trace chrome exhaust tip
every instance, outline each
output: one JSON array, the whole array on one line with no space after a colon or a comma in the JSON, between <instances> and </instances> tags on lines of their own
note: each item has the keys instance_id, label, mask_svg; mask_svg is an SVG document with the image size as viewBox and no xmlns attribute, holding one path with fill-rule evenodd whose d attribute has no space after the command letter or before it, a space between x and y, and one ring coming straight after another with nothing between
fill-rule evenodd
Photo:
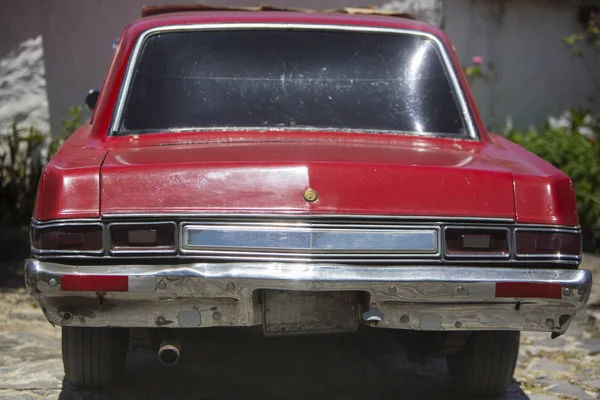
<instances>
[{"instance_id":1,"label":"chrome exhaust tip","mask_svg":"<svg viewBox=\"0 0 600 400\"><path fill-rule=\"evenodd\" d=\"M179 361L180 353L180 342L173 340L164 340L160 345L158 352L158 358L161 363L166 366L173 366Z\"/></svg>"}]
</instances>

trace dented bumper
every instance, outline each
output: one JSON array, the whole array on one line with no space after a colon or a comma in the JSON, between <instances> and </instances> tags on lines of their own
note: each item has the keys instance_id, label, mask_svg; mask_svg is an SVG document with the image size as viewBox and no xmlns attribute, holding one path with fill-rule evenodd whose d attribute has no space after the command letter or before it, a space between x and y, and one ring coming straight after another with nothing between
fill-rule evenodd
<instances>
[{"instance_id":1,"label":"dented bumper","mask_svg":"<svg viewBox=\"0 0 600 400\"><path fill-rule=\"evenodd\" d=\"M357 266L353 265L278 263L198 263L171 265L67 265L28 259L25 265L26 284L31 295L35 296L50 323L63 326L118 327L210 327L262 325L265 314L261 292L268 290L322 292L355 292L364 294L354 307L359 321L367 311L376 312L376 327L418 330L524 330L564 333L577 311L585 305L591 290L591 273L586 270L566 270L556 269L418 266Z\"/></svg>"}]
</instances>

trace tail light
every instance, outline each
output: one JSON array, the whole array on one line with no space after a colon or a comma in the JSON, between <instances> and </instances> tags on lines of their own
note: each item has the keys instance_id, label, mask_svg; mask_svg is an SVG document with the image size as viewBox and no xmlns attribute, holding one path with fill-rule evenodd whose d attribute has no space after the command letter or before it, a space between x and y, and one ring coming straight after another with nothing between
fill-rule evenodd
<instances>
[{"instance_id":1,"label":"tail light","mask_svg":"<svg viewBox=\"0 0 600 400\"><path fill-rule=\"evenodd\" d=\"M581 241L580 234L575 232L524 230L519 229L515 233L516 256L519 257L564 257L579 257L581 254Z\"/></svg>"},{"instance_id":2,"label":"tail light","mask_svg":"<svg viewBox=\"0 0 600 400\"><path fill-rule=\"evenodd\" d=\"M472 257L488 257L508 258L510 254L509 241L509 230L504 228L494 229L464 228L447 228L445 231L445 254L449 257L463 257L467 258Z\"/></svg>"},{"instance_id":3,"label":"tail light","mask_svg":"<svg viewBox=\"0 0 600 400\"><path fill-rule=\"evenodd\" d=\"M77 254L82 253L99 254L103 253L103 226L100 224L54 224L43 226L31 225L31 245L34 252L67 253L72 253Z\"/></svg>"},{"instance_id":4,"label":"tail light","mask_svg":"<svg viewBox=\"0 0 600 400\"><path fill-rule=\"evenodd\" d=\"M176 224L172 222L160 222L158 223L114 223L109 225L110 243L110 252L114 254L125 253L171 253L176 251Z\"/></svg>"}]
</instances>

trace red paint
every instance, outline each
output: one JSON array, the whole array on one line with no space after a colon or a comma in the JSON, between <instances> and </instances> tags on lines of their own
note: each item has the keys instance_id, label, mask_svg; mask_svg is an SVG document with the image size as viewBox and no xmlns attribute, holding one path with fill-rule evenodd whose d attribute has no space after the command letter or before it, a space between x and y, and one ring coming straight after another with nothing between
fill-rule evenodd
<instances>
[{"instance_id":1,"label":"red paint","mask_svg":"<svg viewBox=\"0 0 600 400\"><path fill-rule=\"evenodd\" d=\"M457 215L514 217L511 173L495 165L492 160L481 159L471 150L427 146L425 141L417 141L424 146L416 147L413 139L390 145L379 144L376 140L362 143L316 142L312 141L287 143L192 144L177 146L160 146L110 151L102 168L102 213L214 212L298 212L364 214ZM301 195L309 186L319 193L318 201L307 203Z\"/></svg>"},{"instance_id":2,"label":"red paint","mask_svg":"<svg viewBox=\"0 0 600 400\"><path fill-rule=\"evenodd\" d=\"M79 292L83 291L102 292L128 292L128 276L109 275L62 275L61 280L61 289L64 291L75 291Z\"/></svg>"},{"instance_id":3,"label":"red paint","mask_svg":"<svg viewBox=\"0 0 600 400\"><path fill-rule=\"evenodd\" d=\"M517 282L498 282L496 285L495 297L500 298L537 298L562 299L562 285L559 283L539 283Z\"/></svg>"},{"instance_id":4,"label":"red paint","mask_svg":"<svg viewBox=\"0 0 600 400\"><path fill-rule=\"evenodd\" d=\"M570 226L575 226L579 224L574 191L571 181L567 175L540 158L507 139L497 135L489 135L494 145L489 147L491 156L496 158L510 168L513 175L514 182L516 221L526 223L552 224Z\"/></svg>"},{"instance_id":5,"label":"red paint","mask_svg":"<svg viewBox=\"0 0 600 400\"><path fill-rule=\"evenodd\" d=\"M90 125L83 125L65 143L46 167L39 183L34 209L33 218L40 220L47 220L67 218L81 218L98 217L100 210L99 196L100 186L100 166L107 151L100 148L95 148L95 141L89 138Z\"/></svg>"},{"instance_id":6,"label":"red paint","mask_svg":"<svg viewBox=\"0 0 600 400\"><path fill-rule=\"evenodd\" d=\"M91 125L84 125L68 140L48 166L40 182L34 215L37 220L83 217L98 217L104 214L143 212L176 214L197 212L371 214L455 217L507 217L519 222L577 226L578 222L573 189L568 177L557 169L506 139L487 133L476 108L456 55L447 37L438 29L419 22L394 17L266 12L228 12L166 14L142 19L126 27L115 53ZM300 23L366 26L416 30L436 35L446 47L461 83L476 126L482 138L481 142L396 135L337 132L279 132L275 131L171 133L121 137L108 136L109 125L125 68L135 40L144 31L154 27L176 24L231 23ZM302 192L310 186L319 192L319 199L313 203L304 202Z\"/></svg>"}]
</instances>

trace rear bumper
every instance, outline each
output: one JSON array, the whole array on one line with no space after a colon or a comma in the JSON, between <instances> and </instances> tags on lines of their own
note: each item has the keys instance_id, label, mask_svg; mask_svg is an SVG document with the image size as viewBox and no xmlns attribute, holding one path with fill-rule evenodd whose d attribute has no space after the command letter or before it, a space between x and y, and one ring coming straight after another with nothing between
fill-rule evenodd
<instances>
[{"instance_id":1,"label":"rear bumper","mask_svg":"<svg viewBox=\"0 0 600 400\"><path fill-rule=\"evenodd\" d=\"M590 293L592 279L590 271L557 269L417 266L365 266L318 264L274 263L199 263L175 265L114 265L74 266L29 259L24 266L27 289L36 298L50 323L63 326L118 327L200 327L259 325L263 323L263 310L259 294L260 290L323 291L356 291L368 293L368 304L362 310L358 309L359 316L369 308L383 314L377 327L418 330L525 330L564 333L576 312L585 305Z\"/></svg>"}]
</instances>

